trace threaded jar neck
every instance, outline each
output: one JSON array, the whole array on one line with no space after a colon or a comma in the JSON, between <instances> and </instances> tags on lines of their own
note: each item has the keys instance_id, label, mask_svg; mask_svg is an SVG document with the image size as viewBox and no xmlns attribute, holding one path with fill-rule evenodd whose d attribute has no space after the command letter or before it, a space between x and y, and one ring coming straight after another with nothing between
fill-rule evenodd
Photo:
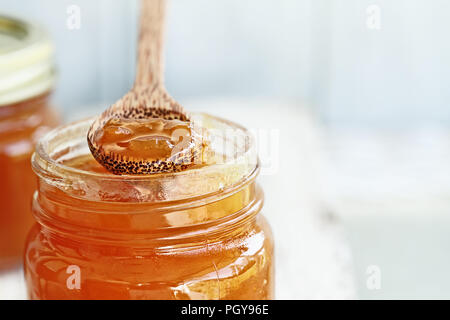
<instances>
[{"instance_id":1,"label":"threaded jar neck","mask_svg":"<svg viewBox=\"0 0 450 320\"><path fill-rule=\"evenodd\" d=\"M203 114L194 115L198 122L209 130L215 139L213 146L220 155L221 160L202 167L175 173L144 176L116 176L111 174L88 171L66 165L66 161L77 157L90 155L86 140L86 133L93 119L83 121L59 128L48 134L38 144L32 161L34 170L39 178L39 186L34 201L34 213L39 223L52 233L62 235L68 235L72 238L94 238L98 241L142 242L155 241L169 243L188 238L216 238L237 230L255 219L263 204L263 194L255 182L259 169L253 139L247 130L231 122Z\"/></svg>"}]
</instances>

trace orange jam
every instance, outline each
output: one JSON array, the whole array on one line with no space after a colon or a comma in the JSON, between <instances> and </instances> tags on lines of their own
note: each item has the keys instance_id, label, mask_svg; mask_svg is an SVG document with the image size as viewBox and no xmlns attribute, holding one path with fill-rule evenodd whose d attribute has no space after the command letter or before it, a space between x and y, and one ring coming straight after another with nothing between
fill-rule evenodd
<instances>
[{"instance_id":1,"label":"orange jam","mask_svg":"<svg viewBox=\"0 0 450 320\"><path fill-rule=\"evenodd\" d=\"M204 165L179 172L137 176L124 175L118 176L108 172L94 160L85 141L91 121L83 121L60 128L46 135L37 147L33 160L33 167L39 178L38 190L34 197L33 212L37 222L29 235L25 255L25 273L29 297L33 299L272 299L274 292L273 240L269 225L260 213L263 203L263 193L255 181L259 171L255 147L248 131L233 123L203 114L196 114L196 121L211 132L211 145L215 155Z\"/></svg>"},{"instance_id":2,"label":"orange jam","mask_svg":"<svg viewBox=\"0 0 450 320\"><path fill-rule=\"evenodd\" d=\"M92 138L91 150L96 159L110 171L116 174L124 174L129 173L142 174L182 171L193 165L202 163L203 145L199 133L195 131L193 123L177 120L153 119L131 119L112 117L100 128L95 131Z\"/></svg>"},{"instance_id":3,"label":"orange jam","mask_svg":"<svg viewBox=\"0 0 450 320\"><path fill-rule=\"evenodd\" d=\"M188 122L183 122L178 120L150 119L125 119L111 118L105 125L96 137L96 144L102 147L106 153L113 153L124 157L149 161L170 158L175 146L186 141L188 145L191 140L191 129Z\"/></svg>"},{"instance_id":4,"label":"orange jam","mask_svg":"<svg viewBox=\"0 0 450 320\"><path fill-rule=\"evenodd\" d=\"M36 178L32 171L30 161L34 146L40 136L56 124L56 118L48 105L48 94L18 103L0 106L0 175L1 179L0 188L0 270L20 264L26 235L34 221L30 210L32 195L36 189Z\"/></svg>"}]
</instances>

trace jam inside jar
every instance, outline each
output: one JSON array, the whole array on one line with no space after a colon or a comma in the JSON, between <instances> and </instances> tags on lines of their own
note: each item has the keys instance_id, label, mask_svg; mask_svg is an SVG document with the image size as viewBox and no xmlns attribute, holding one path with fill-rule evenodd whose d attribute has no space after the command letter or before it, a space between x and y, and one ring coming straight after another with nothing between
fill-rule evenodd
<instances>
[{"instance_id":1,"label":"jam inside jar","mask_svg":"<svg viewBox=\"0 0 450 320\"><path fill-rule=\"evenodd\" d=\"M263 203L263 192L255 181L259 171L254 142L248 131L236 124L204 114L194 114L195 121L208 131L212 152L207 164L196 166L184 171L140 176L116 175L109 173L94 160L87 145L86 135L92 120L83 121L60 128L46 135L37 146L33 159L33 167L39 178L38 190L34 197L33 212L37 222L28 237L25 259L25 274L29 297L36 299L274 299L273 239L269 225L260 213Z\"/></svg>"},{"instance_id":2,"label":"jam inside jar","mask_svg":"<svg viewBox=\"0 0 450 320\"><path fill-rule=\"evenodd\" d=\"M59 118L50 105L50 95L54 82L53 46L43 30L39 27L16 19L0 16L0 84L0 145L0 270L18 267L22 261L24 245L27 234L34 221L31 212L31 203L33 194L36 189L36 178L32 170L30 162L34 147L40 137L58 124Z\"/></svg>"}]
</instances>

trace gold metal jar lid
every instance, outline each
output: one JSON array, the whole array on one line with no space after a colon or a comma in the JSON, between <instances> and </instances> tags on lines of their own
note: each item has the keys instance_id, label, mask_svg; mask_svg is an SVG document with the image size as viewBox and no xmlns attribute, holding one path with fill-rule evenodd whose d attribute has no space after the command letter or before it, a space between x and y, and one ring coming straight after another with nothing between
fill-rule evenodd
<instances>
[{"instance_id":1,"label":"gold metal jar lid","mask_svg":"<svg viewBox=\"0 0 450 320\"><path fill-rule=\"evenodd\" d=\"M0 16L0 107L24 101L50 91L53 87L55 80L54 47L47 33L39 26L10 17Z\"/></svg>"}]
</instances>

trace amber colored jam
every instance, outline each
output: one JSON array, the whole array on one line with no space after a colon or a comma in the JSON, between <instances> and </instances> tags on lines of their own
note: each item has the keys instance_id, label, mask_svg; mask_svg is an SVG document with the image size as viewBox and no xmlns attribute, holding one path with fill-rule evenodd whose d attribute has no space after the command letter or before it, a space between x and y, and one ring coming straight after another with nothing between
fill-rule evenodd
<instances>
[{"instance_id":1,"label":"amber colored jam","mask_svg":"<svg viewBox=\"0 0 450 320\"><path fill-rule=\"evenodd\" d=\"M107 154L113 153L124 158L152 161L171 158L177 152L176 147L180 148L179 152L191 143L191 128L189 122L185 122L177 120L151 119L146 119L142 120L136 119L128 119L110 118L95 137L95 144L102 147L103 151Z\"/></svg>"},{"instance_id":2,"label":"amber colored jam","mask_svg":"<svg viewBox=\"0 0 450 320\"><path fill-rule=\"evenodd\" d=\"M44 95L23 102L5 106L0 106L0 175L1 179L0 188L0 270L20 264L26 235L34 221L31 214L31 205L32 195L36 189L36 178L31 168L30 160L36 140L57 123L56 117L48 106L48 96Z\"/></svg>"},{"instance_id":3,"label":"amber colored jam","mask_svg":"<svg viewBox=\"0 0 450 320\"><path fill-rule=\"evenodd\" d=\"M29 297L33 299L273 299L274 289L273 240L269 225L260 213L263 202L263 193L255 181L258 172L257 167L233 184L209 193L203 193L194 197L186 197L185 193L194 193L196 188L207 190L206 185L212 184L223 175L225 181L238 172L236 166L228 175L215 169L208 175L203 173L206 168L173 174L162 174L148 178L144 177L116 176L109 173L88 154L68 156L75 148L69 146L54 153L63 160L59 161L53 174L48 174L45 156L40 149L34 159L34 166L40 181L33 205L33 212L38 222L29 234L25 256L25 273ZM60 177L57 182L47 177L56 175ZM62 183L66 176L70 183Z\"/></svg>"}]
</instances>

